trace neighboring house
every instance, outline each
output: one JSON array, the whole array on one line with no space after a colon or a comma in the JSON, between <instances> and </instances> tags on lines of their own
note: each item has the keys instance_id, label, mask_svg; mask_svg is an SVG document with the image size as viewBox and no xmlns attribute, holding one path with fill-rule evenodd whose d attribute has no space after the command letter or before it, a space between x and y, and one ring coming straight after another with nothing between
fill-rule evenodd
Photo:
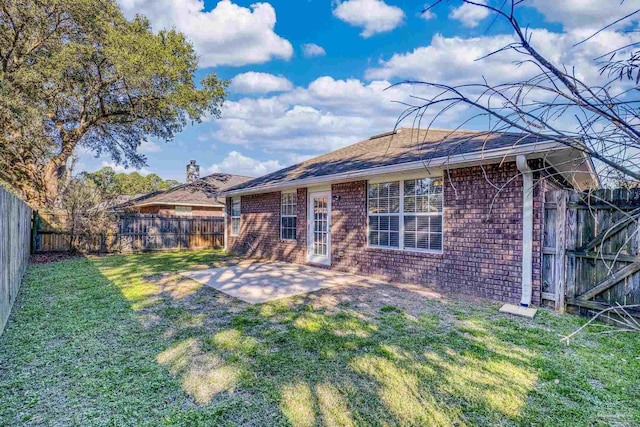
<instances>
[{"instance_id":1,"label":"neighboring house","mask_svg":"<svg viewBox=\"0 0 640 427\"><path fill-rule=\"evenodd\" d=\"M436 130L399 129L396 133L383 134L230 188L222 192L227 198L227 250L256 257L319 265L333 269L400 282L421 283L450 291L476 295L502 301L539 305L541 296L541 254L543 194L547 189L567 187L585 189L599 186L591 160L580 151L557 142L537 140L518 134Z\"/></svg>"},{"instance_id":2,"label":"neighboring house","mask_svg":"<svg viewBox=\"0 0 640 427\"><path fill-rule=\"evenodd\" d=\"M167 190L152 193L138 197L118 206L118 210L123 210L145 214L156 214L170 216L194 216L201 217L224 216L224 198L219 197L218 193L225 189L243 183L253 178L243 176L220 173L212 174L202 178L199 177L199 167L193 159L187 167L187 183Z\"/></svg>"}]
</instances>

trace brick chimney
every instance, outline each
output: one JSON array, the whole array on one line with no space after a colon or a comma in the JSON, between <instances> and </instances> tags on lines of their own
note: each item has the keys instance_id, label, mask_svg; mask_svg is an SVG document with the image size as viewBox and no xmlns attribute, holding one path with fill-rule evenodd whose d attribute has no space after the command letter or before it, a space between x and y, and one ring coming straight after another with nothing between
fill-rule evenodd
<instances>
[{"instance_id":1,"label":"brick chimney","mask_svg":"<svg viewBox=\"0 0 640 427\"><path fill-rule=\"evenodd\" d=\"M186 175L186 184L190 184L200 179L200 169L199 165L196 164L196 160L191 160L189 164L187 165L186 170L187 174Z\"/></svg>"}]
</instances>

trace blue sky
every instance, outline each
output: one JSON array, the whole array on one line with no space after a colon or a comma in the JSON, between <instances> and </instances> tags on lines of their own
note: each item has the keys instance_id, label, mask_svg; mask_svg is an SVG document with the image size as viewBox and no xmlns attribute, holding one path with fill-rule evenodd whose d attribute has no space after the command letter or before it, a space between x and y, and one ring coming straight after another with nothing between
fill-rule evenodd
<instances>
[{"instance_id":1,"label":"blue sky","mask_svg":"<svg viewBox=\"0 0 640 427\"><path fill-rule=\"evenodd\" d=\"M384 91L390 84L407 79L432 80L453 83L476 81L483 76L495 84L507 78L525 78L534 70L514 66L515 55L509 54L479 62L475 59L509 42L512 36L505 24L500 21L490 26L492 19L480 8L463 6L457 1L444 2L426 16L420 14L424 4L406 0L272 0L264 2L243 1L153 0L118 0L128 18L140 13L149 17L155 30L175 26L190 38L200 58L199 77L213 71L232 82L221 119L208 119L203 123L188 127L172 141L149 140L139 148L149 159L142 173L154 172L165 178L184 180L185 166L191 158L199 162L203 174L219 171L257 176L391 129L404 107L393 101L411 101L411 96L423 94L418 87L402 87ZM617 28L602 33L588 43L574 47L575 42L633 9L631 0L611 8L611 0L527 0L518 12L521 22L533 30L533 41L540 50L560 63L575 67L588 82L598 80L597 65L591 60L598 54L622 45L637 36ZM94 170L113 162L108 158L98 158L80 149L76 170ZM436 127L456 127L469 113L460 109L446 114L435 122ZM474 120L464 127L482 129L486 123Z\"/></svg>"}]
</instances>

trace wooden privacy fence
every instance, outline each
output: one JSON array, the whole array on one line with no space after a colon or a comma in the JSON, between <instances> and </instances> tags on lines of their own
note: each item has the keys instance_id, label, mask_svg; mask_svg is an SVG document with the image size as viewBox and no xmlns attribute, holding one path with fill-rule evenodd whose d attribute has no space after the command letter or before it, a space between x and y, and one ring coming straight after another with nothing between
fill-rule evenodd
<instances>
[{"instance_id":1,"label":"wooden privacy fence","mask_svg":"<svg viewBox=\"0 0 640 427\"><path fill-rule=\"evenodd\" d=\"M640 229L638 225L640 218L640 189L617 189L613 190L599 190L589 193L561 190L546 192L545 197L542 273L542 293L543 303L550 304L560 311L566 307L568 311L586 314L591 310L600 310L616 304L627 305L640 304ZM632 314L640 316L640 311Z\"/></svg>"},{"instance_id":2,"label":"wooden privacy fence","mask_svg":"<svg viewBox=\"0 0 640 427\"><path fill-rule=\"evenodd\" d=\"M71 239L70 222L68 217L65 213L55 212L33 212L32 249L33 253L67 252L71 250ZM78 233L76 243L80 250L87 252L102 253L113 252L117 252L117 245L116 234L115 231L111 233L100 232L82 233Z\"/></svg>"},{"instance_id":3,"label":"wooden privacy fence","mask_svg":"<svg viewBox=\"0 0 640 427\"><path fill-rule=\"evenodd\" d=\"M29 258L30 249L31 209L19 199L0 187L0 335L2 334L20 286L21 280L26 270Z\"/></svg>"},{"instance_id":4,"label":"wooden privacy fence","mask_svg":"<svg viewBox=\"0 0 640 427\"><path fill-rule=\"evenodd\" d=\"M193 249L219 248L224 246L224 219L220 217L185 217L136 214L137 215L124 215L120 217L118 227L118 235L120 251L125 252Z\"/></svg>"},{"instance_id":5,"label":"wooden privacy fence","mask_svg":"<svg viewBox=\"0 0 640 427\"><path fill-rule=\"evenodd\" d=\"M90 232L79 235L77 239L81 250L88 252L104 253L117 252L131 252L177 250L192 250L224 247L224 219L220 217L187 217L140 214L125 214L116 218L111 232ZM58 252L70 251L71 247L71 233L68 229L64 215L42 214L35 213L34 217L33 246L35 253Z\"/></svg>"}]
</instances>

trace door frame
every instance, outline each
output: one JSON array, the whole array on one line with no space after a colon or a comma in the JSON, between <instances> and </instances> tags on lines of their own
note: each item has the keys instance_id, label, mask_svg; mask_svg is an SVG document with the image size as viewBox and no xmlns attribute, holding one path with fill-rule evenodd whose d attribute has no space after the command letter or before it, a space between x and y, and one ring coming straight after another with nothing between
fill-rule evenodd
<instances>
[{"instance_id":1,"label":"door frame","mask_svg":"<svg viewBox=\"0 0 640 427\"><path fill-rule=\"evenodd\" d=\"M331 264L331 223L332 219L331 210L331 191L321 191L317 192L309 193L307 215L307 260L309 263L320 264L330 266ZM313 247L313 228L314 224L313 213L313 201L315 197L321 197L323 196L327 197L327 253L326 257L322 256L314 255L312 251Z\"/></svg>"}]
</instances>

